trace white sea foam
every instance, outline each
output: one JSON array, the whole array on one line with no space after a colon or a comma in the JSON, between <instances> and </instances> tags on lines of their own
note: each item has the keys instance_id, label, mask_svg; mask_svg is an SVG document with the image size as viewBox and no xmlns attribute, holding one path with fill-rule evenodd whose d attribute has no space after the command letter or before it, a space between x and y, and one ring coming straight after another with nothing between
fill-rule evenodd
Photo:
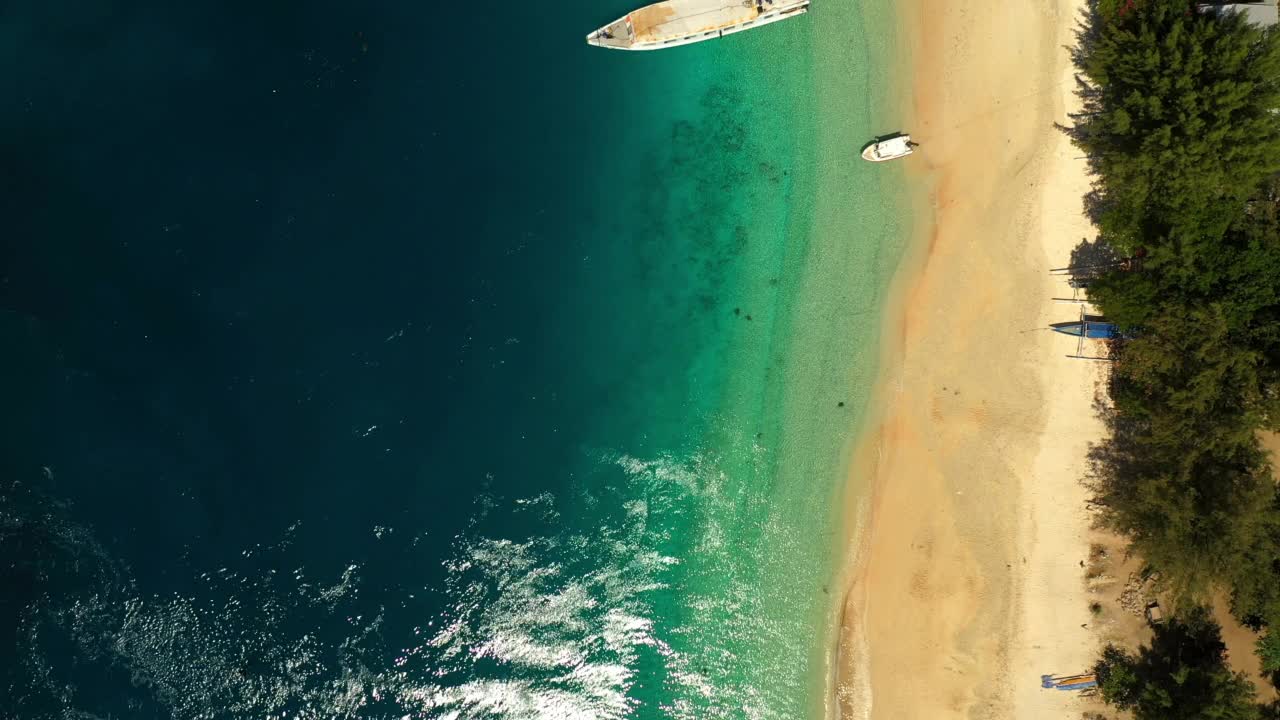
<instances>
[{"instance_id":1,"label":"white sea foam","mask_svg":"<svg viewBox=\"0 0 1280 720\"><path fill-rule=\"evenodd\" d=\"M796 627L768 613L758 578L763 542L775 543L785 552L793 541L765 503L707 457L642 459L619 453L604 458L605 465L622 470L623 486L596 494L587 507L600 521L574 530L561 516L571 517L550 493L509 501L487 494L477 499L475 516L443 564L444 581L428 589L363 589L363 566L353 563L333 576L288 563L294 527L277 544L259 544L219 572L195 573L207 589L194 596L140 597L125 581L110 580L113 591L79 599L56 614L85 650L131 672L135 683L177 720L223 716L302 719L339 717L492 720L590 720L660 715L675 718L789 718L788 703L770 687L798 677L804 646L795 642ZM410 604L415 593L430 594L436 611L402 626L389 624L381 606ZM503 513L527 513L543 530L516 539L484 531ZM382 532L379 547L416 547L409 538ZM27 665L37 670L46 659L32 656Z\"/></svg>"}]
</instances>

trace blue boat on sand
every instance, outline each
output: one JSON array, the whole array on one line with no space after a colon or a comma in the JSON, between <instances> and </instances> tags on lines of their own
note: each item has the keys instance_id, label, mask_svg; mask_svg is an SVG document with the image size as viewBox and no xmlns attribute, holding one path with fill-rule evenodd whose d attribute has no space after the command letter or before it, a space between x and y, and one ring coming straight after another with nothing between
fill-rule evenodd
<instances>
[{"instance_id":1,"label":"blue boat on sand","mask_svg":"<svg viewBox=\"0 0 1280 720\"><path fill-rule=\"evenodd\" d=\"M1050 328L1057 332L1078 338L1076 354L1067 356L1073 358L1110 361L1109 357L1086 356L1082 354L1085 339L1100 340L1109 340L1121 338L1122 334L1116 324L1099 317L1086 315L1082 312L1079 321L1074 321L1050 324Z\"/></svg>"},{"instance_id":2,"label":"blue boat on sand","mask_svg":"<svg viewBox=\"0 0 1280 720\"><path fill-rule=\"evenodd\" d=\"M1055 323L1050 326L1054 331L1073 336L1090 339L1112 339L1121 337L1117 326L1113 323L1098 319L1091 320L1086 318L1078 321Z\"/></svg>"}]
</instances>

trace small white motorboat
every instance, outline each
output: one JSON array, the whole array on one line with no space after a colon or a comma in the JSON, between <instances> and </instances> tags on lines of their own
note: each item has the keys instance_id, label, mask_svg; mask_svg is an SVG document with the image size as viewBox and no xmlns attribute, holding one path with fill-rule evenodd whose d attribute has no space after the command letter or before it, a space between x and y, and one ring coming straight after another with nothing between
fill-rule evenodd
<instances>
[{"instance_id":1,"label":"small white motorboat","mask_svg":"<svg viewBox=\"0 0 1280 720\"><path fill-rule=\"evenodd\" d=\"M912 142L909 134L900 134L878 139L864 148L861 154L863 159L873 162L882 162L901 158L912 154L917 144Z\"/></svg>"}]
</instances>

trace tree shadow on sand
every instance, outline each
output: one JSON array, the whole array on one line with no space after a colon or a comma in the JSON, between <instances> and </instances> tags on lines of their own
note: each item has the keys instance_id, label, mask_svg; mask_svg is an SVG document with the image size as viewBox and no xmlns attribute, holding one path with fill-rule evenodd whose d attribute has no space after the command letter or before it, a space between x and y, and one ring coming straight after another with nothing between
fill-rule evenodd
<instances>
[{"instance_id":1,"label":"tree shadow on sand","mask_svg":"<svg viewBox=\"0 0 1280 720\"><path fill-rule=\"evenodd\" d=\"M1115 268L1122 258L1119 253L1102 238L1097 238L1091 241L1087 238L1082 238L1080 242L1072 249L1070 257L1070 274L1073 278L1084 279L1096 277Z\"/></svg>"},{"instance_id":2,"label":"tree shadow on sand","mask_svg":"<svg viewBox=\"0 0 1280 720\"><path fill-rule=\"evenodd\" d=\"M1071 139L1075 147L1081 148L1085 137L1086 120L1101 110L1102 94L1100 88L1090 83L1085 70L1085 64L1101 37L1101 17L1098 0L1090 0L1078 15L1074 32L1075 43L1066 47L1075 69L1073 77L1076 95L1081 101L1081 109L1074 113L1068 113L1069 123L1054 122L1055 127ZM1096 226L1110 207L1100 183L1097 157L1086 155L1092 184L1084 199L1085 213Z\"/></svg>"}]
</instances>

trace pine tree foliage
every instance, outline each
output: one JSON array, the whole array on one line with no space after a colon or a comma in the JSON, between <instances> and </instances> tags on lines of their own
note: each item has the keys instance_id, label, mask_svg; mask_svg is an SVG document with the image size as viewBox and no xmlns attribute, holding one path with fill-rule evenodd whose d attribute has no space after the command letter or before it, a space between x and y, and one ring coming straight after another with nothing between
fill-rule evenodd
<instances>
[{"instance_id":1,"label":"pine tree foliage","mask_svg":"<svg viewBox=\"0 0 1280 720\"><path fill-rule=\"evenodd\" d=\"M1257 441L1259 430L1280 430L1280 181L1280 29L1254 27L1242 14L1209 12L1186 0L1098 0L1080 32L1076 58L1084 107L1069 133L1087 155L1096 180L1088 201L1106 244L1141 260L1092 280L1089 300L1128 336L1114 347L1108 438L1092 451L1092 485L1103 522L1122 533L1174 592L1180 606L1194 605L1218 588L1230 589L1234 615L1254 627L1269 627L1258 649L1268 663L1280 657L1274 629L1280 627L1280 503L1270 459ZM1243 718L1280 716L1280 706L1255 707L1247 683L1224 668L1216 626L1194 617L1157 632L1155 642L1136 656L1111 648L1099 664L1105 698L1140 718Z\"/></svg>"},{"instance_id":2,"label":"pine tree foliage","mask_svg":"<svg viewBox=\"0 0 1280 720\"><path fill-rule=\"evenodd\" d=\"M1097 501L1105 506L1104 518L1110 527L1127 535L1133 550L1161 574L1176 598L1185 603L1206 595L1214 587L1230 586L1237 578L1255 573L1251 551L1268 543L1272 529L1274 489L1266 456L1255 440L1234 445L1226 443L1208 452L1161 446L1144 438L1125 438L1108 443L1107 473L1099 477L1094 487Z\"/></svg>"},{"instance_id":3,"label":"pine tree foliage","mask_svg":"<svg viewBox=\"0 0 1280 720\"><path fill-rule=\"evenodd\" d=\"M1241 14L1196 13L1186 0L1140 0L1101 17L1082 37L1079 65L1089 89L1084 93L1085 107L1075 127L1075 143L1088 154L1098 175L1106 180L1099 193L1104 227L1118 238L1136 242L1147 221L1158 220L1178 230L1218 230L1232 219L1266 176L1280 169L1280 131L1273 114L1280 104L1280 35L1249 25Z\"/></svg>"},{"instance_id":4,"label":"pine tree foliage","mask_svg":"<svg viewBox=\"0 0 1280 720\"><path fill-rule=\"evenodd\" d=\"M1264 673L1273 673L1280 672L1280 634L1274 629L1268 629L1257 641L1257 653L1261 662L1261 668Z\"/></svg>"},{"instance_id":5,"label":"pine tree foliage","mask_svg":"<svg viewBox=\"0 0 1280 720\"><path fill-rule=\"evenodd\" d=\"M1261 720L1261 709L1255 703L1253 685L1241 674L1232 672L1225 662L1225 646L1221 639L1219 628L1203 609L1195 609L1185 616L1156 627L1151 645L1142 647L1134 654L1112 646L1108 647L1095 667L1103 699L1118 709L1131 711L1134 720Z\"/></svg>"}]
</instances>

